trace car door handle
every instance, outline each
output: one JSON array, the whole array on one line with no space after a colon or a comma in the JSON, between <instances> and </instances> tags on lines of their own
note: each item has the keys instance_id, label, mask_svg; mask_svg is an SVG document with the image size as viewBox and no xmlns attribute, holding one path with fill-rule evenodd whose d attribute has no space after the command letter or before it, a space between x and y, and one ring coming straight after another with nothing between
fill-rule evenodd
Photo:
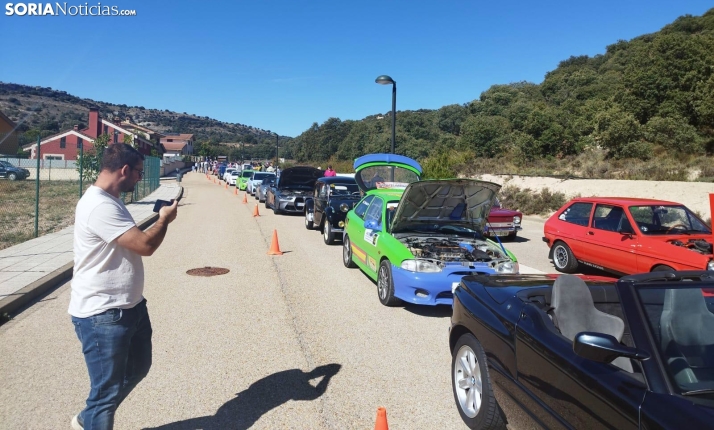
<instances>
[{"instance_id":1,"label":"car door handle","mask_svg":"<svg viewBox=\"0 0 714 430\"><path fill-rule=\"evenodd\" d=\"M587 234L590 235L594 235L594 232L590 231L588 231Z\"/></svg>"}]
</instances>

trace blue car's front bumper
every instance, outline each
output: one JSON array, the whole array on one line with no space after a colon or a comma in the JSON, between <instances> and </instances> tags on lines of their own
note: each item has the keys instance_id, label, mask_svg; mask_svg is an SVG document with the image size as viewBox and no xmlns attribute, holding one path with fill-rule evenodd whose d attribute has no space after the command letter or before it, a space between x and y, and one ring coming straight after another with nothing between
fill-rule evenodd
<instances>
[{"instance_id":1,"label":"blue car's front bumper","mask_svg":"<svg viewBox=\"0 0 714 430\"><path fill-rule=\"evenodd\" d=\"M490 275L496 273L494 269L486 265L465 266L459 263L457 264L449 264L440 272L433 273L411 272L392 265L392 275L394 287L394 295L405 302L422 305L453 305L453 296L452 287L460 282L462 277L472 275L486 274Z\"/></svg>"}]
</instances>

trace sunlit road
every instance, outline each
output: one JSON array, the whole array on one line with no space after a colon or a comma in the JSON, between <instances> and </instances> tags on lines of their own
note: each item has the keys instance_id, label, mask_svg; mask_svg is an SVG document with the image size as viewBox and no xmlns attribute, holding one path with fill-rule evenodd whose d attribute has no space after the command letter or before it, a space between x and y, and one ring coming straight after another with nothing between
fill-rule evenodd
<instances>
[{"instance_id":1,"label":"sunlit road","mask_svg":"<svg viewBox=\"0 0 714 430\"><path fill-rule=\"evenodd\" d=\"M275 428L316 429L372 429L378 406L386 406L390 429L464 429L451 392L448 338L450 307L384 307L378 302L375 284L357 269L345 269L341 260L341 246L324 246L320 233L304 229L302 216L275 215L260 204L261 217L251 217L256 200L242 205L240 197L196 173L184 176L185 196L164 243L154 256L144 259L146 271L145 292L154 329L154 362L151 372L121 406L117 415L116 428L213 429ZM69 300L69 283L0 328L0 381L0 428L64 428L83 404L89 384L78 342L66 311ZM515 251L522 263L543 271L552 271L544 244L540 240L543 225L526 220L521 240L504 244ZM186 274L189 269L208 266L229 268L229 274L215 277L193 277ZM274 229L284 255L273 257L266 255Z\"/></svg>"}]
</instances>

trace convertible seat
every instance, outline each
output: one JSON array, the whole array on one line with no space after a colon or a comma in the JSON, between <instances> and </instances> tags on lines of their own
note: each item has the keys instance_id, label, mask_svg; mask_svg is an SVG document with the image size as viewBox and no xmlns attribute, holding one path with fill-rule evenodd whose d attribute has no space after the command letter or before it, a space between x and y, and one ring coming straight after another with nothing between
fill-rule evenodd
<instances>
[{"instance_id":1,"label":"convertible seat","mask_svg":"<svg viewBox=\"0 0 714 430\"><path fill-rule=\"evenodd\" d=\"M578 333L585 332L596 332L610 335L621 341L625 326L623 320L617 317L600 311L596 309L591 293L586 283L577 276L564 274L559 276L553 284L552 293L552 312L555 317L554 321L562 334L572 342ZM622 357L613 360L612 364L632 373L632 365L630 359Z\"/></svg>"},{"instance_id":2,"label":"convertible seat","mask_svg":"<svg viewBox=\"0 0 714 430\"><path fill-rule=\"evenodd\" d=\"M708 309L700 288L686 288L678 289L674 288L665 290L663 309L660 320L661 346L677 382L681 384L694 383L704 380L709 381L714 380L714 315Z\"/></svg>"}]
</instances>

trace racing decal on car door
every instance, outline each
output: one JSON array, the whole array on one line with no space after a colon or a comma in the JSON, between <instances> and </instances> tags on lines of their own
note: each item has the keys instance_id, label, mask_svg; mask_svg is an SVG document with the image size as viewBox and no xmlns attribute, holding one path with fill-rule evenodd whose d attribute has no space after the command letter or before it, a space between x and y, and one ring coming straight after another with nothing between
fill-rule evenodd
<instances>
[{"instance_id":1,"label":"racing decal on car door","mask_svg":"<svg viewBox=\"0 0 714 430\"><path fill-rule=\"evenodd\" d=\"M366 255L365 251L364 251L352 243L351 246L353 255L358 259L364 264L366 264Z\"/></svg>"},{"instance_id":2,"label":"racing decal on car door","mask_svg":"<svg viewBox=\"0 0 714 430\"><path fill-rule=\"evenodd\" d=\"M378 241L379 234L371 229L366 229L364 235L364 241L372 245L376 246Z\"/></svg>"},{"instance_id":3,"label":"racing decal on car door","mask_svg":"<svg viewBox=\"0 0 714 430\"><path fill-rule=\"evenodd\" d=\"M371 257L368 257L368 265L371 270L376 272L377 268L377 264L375 259Z\"/></svg>"}]
</instances>

